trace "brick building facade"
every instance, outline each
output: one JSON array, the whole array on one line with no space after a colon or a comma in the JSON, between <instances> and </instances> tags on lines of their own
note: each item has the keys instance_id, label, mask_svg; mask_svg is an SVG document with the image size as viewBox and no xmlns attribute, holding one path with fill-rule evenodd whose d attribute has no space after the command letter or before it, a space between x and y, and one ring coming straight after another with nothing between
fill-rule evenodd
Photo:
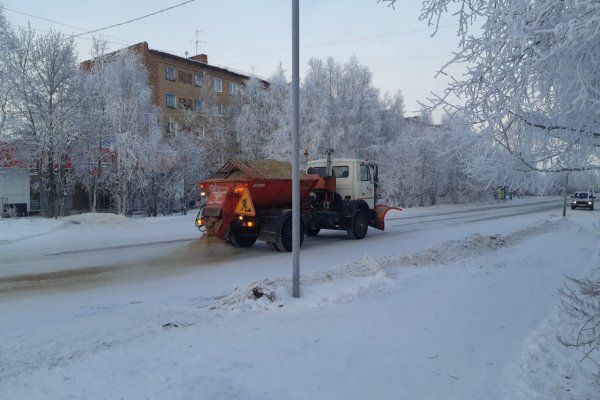
<instances>
[{"instance_id":1,"label":"brick building facade","mask_svg":"<svg viewBox=\"0 0 600 400\"><path fill-rule=\"evenodd\" d=\"M160 108L162 117L161 126L167 126L170 121L178 122L182 120L182 115L188 111L195 112L201 112L207 104L217 104L220 111L230 105L241 92L249 76L221 67L208 64L208 58L206 54L200 54L187 58L156 50L150 49L147 42L142 42L129 47L129 49L139 54L148 71L149 77L149 84L152 90L152 103ZM84 69L87 64L94 62L90 60L84 62ZM268 81L262 81L264 86L268 88Z\"/></svg>"}]
</instances>

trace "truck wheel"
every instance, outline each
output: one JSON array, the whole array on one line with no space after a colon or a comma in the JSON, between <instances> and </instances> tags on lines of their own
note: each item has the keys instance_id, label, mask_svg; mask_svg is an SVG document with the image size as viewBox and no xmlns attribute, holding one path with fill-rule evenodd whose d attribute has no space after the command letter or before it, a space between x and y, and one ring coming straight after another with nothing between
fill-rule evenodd
<instances>
[{"instance_id":1,"label":"truck wheel","mask_svg":"<svg viewBox=\"0 0 600 400\"><path fill-rule=\"evenodd\" d=\"M249 235L246 234L241 230L237 228L231 228L228 235L229 240L234 247L240 247L244 248L253 246L257 240L257 236Z\"/></svg>"},{"instance_id":2,"label":"truck wheel","mask_svg":"<svg viewBox=\"0 0 600 400\"><path fill-rule=\"evenodd\" d=\"M351 227L347 231L350 238L355 239L361 239L365 237L367 233L368 227L368 216L366 210L357 210L354 214Z\"/></svg>"},{"instance_id":3,"label":"truck wheel","mask_svg":"<svg viewBox=\"0 0 600 400\"><path fill-rule=\"evenodd\" d=\"M318 235L320 231L320 228L314 228L310 227L306 229L306 235L310 237L314 237Z\"/></svg>"},{"instance_id":4,"label":"truck wheel","mask_svg":"<svg viewBox=\"0 0 600 400\"><path fill-rule=\"evenodd\" d=\"M287 212L280 215L278 219L277 225L277 229L275 246L278 251L283 252L291 252L293 247L292 240L292 212ZM302 245L304 237L304 227L302 223L300 225L300 246Z\"/></svg>"}]
</instances>

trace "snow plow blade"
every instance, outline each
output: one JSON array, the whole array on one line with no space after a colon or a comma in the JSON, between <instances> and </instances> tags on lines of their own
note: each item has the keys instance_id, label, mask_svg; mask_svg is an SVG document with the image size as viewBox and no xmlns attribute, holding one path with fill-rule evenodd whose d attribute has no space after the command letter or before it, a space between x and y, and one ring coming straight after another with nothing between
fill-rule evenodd
<instances>
[{"instance_id":1,"label":"snow plow blade","mask_svg":"<svg viewBox=\"0 0 600 400\"><path fill-rule=\"evenodd\" d=\"M389 210L397 210L401 211L401 208L382 205L376 205L374 209L374 219L371 221L370 226L383 231L385 228L385 216Z\"/></svg>"}]
</instances>

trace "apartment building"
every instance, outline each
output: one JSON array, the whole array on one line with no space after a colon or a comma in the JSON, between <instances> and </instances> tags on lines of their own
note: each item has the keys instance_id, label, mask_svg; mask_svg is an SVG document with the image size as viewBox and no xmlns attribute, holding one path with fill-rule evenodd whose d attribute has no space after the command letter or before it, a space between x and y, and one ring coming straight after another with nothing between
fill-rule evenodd
<instances>
[{"instance_id":1,"label":"apartment building","mask_svg":"<svg viewBox=\"0 0 600 400\"><path fill-rule=\"evenodd\" d=\"M188 58L149 48L148 42L142 42L129 47L129 49L139 54L149 73L149 83L153 93L153 103L162 110L162 119L161 123L168 130L169 123L181 121L183 114L188 111L195 112L205 111L204 108L208 105L217 105L217 112L221 111L231 104L241 92L249 76L221 67L208 64L208 56L204 54L195 55ZM263 81L264 86L268 88L268 81ZM83 64L94 62L90 60Z\"/></svg>"}]
</instances>

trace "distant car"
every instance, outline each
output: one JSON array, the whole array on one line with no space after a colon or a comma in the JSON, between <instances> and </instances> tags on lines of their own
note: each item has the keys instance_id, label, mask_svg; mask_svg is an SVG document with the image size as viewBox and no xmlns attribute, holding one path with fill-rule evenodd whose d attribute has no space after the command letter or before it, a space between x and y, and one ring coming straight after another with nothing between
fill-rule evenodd
<instances>
[{"instance_id":1,"label":"distant car","mask_svg":"<svg viewBox=\"0 0 600 400\"><path fill-rule=\"evenodd\" d=\"M587 208L591 210L595 209L594 208L594 200L595 196L591 193L587 192L576 192L572 197L571 205L571 209L575 209L579 207L583 208Z\"/></svg>"}]
</instances>

